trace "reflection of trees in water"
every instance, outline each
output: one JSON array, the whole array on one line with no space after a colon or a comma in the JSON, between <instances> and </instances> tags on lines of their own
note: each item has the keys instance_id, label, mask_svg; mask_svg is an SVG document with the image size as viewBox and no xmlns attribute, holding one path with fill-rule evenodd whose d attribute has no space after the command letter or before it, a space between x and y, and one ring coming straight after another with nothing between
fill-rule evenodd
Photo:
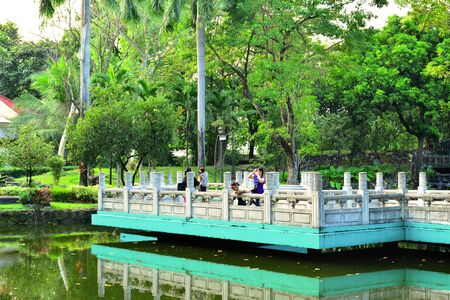
<instances>
[{"instance_id":1,"label":"reflection of trees in water","mask_svg":"<svg viewBox=\"0 0 450 300\"><path fill-rule=\"evenodd\" d=\"M71 295L73 299L91 299L90 294L96 293L96 261L90 254L88 250L93 243L109 243L118 241L118 236L105 232L52 233L39 232L35 235L30 233L20 236L9 236L6 242L0 237L0 245L14 247L17 252L15 260L10 260L10 265L1 265L3 256L0 254L0 299L5 299L2 294L11 295L10 299L64 299Z\"/></svg>"}]
</instances>

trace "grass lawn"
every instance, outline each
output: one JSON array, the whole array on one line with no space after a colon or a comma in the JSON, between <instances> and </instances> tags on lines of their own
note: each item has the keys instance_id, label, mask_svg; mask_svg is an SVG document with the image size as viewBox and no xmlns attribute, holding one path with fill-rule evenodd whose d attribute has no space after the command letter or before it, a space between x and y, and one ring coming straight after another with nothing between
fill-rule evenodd
<instances>
[{"instance_id":1,"label":"grass lawn","mask_svg":"<svg viewBox=\"0 0 450 300\"><path fill-rule=\"evenodd\" d=\"M8 211L15 210L13 211L22 210L28 210L29 208L21 204L0 204L0 211Z\"/></svg>"},{"instance_id":2,"label":"grass lawn","mask_svg":"<svg viewBox=\"0 0 450 300\"><path fill-rule=\"evenodd\" d=\"M83 209L96 208L98 204L74 203L69 203L51 202L50 205L52 209L60 210L73 209ZM22 204L0 204L0 211L10 211L27 210L32 209Z\"/></svg>"},{"instance_id":3,"label":"grass lawn","mask_svg":"<svg viewBox=\"0 0 450 300\"><path fill-rule=\"evenodd\" d=\"M84 209L97 208L97 204L95 203L67 203L55 202L51 202L51 208L60 210L69 209Z\"/></svg>"}]
</instances>

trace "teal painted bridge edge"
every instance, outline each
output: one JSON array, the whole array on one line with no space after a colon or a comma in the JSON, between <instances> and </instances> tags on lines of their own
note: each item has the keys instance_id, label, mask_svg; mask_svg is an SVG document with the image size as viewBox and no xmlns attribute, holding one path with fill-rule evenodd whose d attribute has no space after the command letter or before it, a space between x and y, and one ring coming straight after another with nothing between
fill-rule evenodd
<instances>
[{"instance_id":1,"label":"teal painted bridge edge","mask_svg":"<svg viewBox=\"0 0 450 300\"><path fill-rule=\"evenodd\" d=\"M442 244L450 245L450 225L438 224L423 223L415 222L404 222L405 234L405 240L408 241L420 242Z\"/></svg>"},{"instance_id":2,"label":"teal painted bridge edge","mask_svg":"<svg viewBox=\"0 0 450 300\"><path fill-rule=\"evenodd\" d=\"M189 219L173 217L146 215L112 212L98 212L98 214L92 216L92 224L97 225L158 232L199 236L204 237L270 244L319 249L318 229L302 227L283 226L264 224L254 224L234 222L227 222L219 220L193 219Z\"/></svg>"},{"instance_id":3,"label":"teal painted bridge edge","mask_svg":"<svg viewBox=\"0 0 450 300\"><path fill-rule=\"evenodd\" d=\"M298 247L313 249L323 249L402 241L426 242L431 243L450 244L450 225L433 224L414 222L403 222L350 226L331 227L320 229L315 228L238 222L230 222L219 220L213 220L150 215L100 211L92 216L92 224L97 225L139 230L206 237L275 245Z\"/></svg>"},{"instance_id":4,"label":"teal painted bridge edge","mask_svg":"<svg viewBox=\"0 0 450 300\"><path fill-rule=\"evenodd\" d=\"M296 275L292 275L263 270L222 264L163 255L97 245L93 245L91 252L99 258L116 262L138 266L153 268L181 273L188 273L193 275L238 283L252 286L270 288L282 291L311 296L319 296L319 279Z\"/></svg>"},{"instance_id":5,"label":"teal painted bridge edge","mask_svg":"<svg viewBox=\"0 0 450 300\"><path fill-rule=\"evenodd\" d=\"M407 286L450 291L450 274L408 269L400 269L376 272L354 274L321 278L316 278L293 274L288 274L258 269L251 269L246 267L229 265L157 254L97 245L92 245L92 253L101 259L138 266L191 274L203 277L233 282L242 284L288 292L306 296L333 296L347 294L366 290L407 285Z\"/></svg>"}]
</instances>

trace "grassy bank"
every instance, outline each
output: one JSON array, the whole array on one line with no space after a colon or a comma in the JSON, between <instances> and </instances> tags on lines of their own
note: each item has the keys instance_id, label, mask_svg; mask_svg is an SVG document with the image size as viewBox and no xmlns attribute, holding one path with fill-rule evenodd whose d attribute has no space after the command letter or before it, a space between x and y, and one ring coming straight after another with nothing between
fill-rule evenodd
<instances>
[{"instance_id":1,"label":"grassy bank","mask_svg":"<svg viewBox=\"0 0 450 300\"><path fill-rule=\"evenodd\" d=\"M73 210L84 209L96 208L97 204L74 203L69 203L51 202L50 205L51 208L57 210L64 210L69 209ZM27 206L20 204L0 204L0 211L10 211L27 210L31 210L31 208Z\"/></svg>"}]
</instances>

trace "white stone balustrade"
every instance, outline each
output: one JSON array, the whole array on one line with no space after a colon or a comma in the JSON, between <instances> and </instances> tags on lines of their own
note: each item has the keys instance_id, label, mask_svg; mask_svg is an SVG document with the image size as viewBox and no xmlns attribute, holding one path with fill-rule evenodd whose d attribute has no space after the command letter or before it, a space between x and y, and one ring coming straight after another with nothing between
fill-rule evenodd
<instances>
[{"instance_id":1,"label":"white stone balustrade","mask_svg":"<svg viewBox=\"0 0 450 300\"><path fill-rule=\"evenodd\" d=\"M384 189L383 174L377 174L376 186L374 190L367 190L367 173L359 173L358 189L351 190L350 176L345 175L344 190L322 190L322 174L315 172L302 172L306 189L293 189L279 184L279 174L275 172L266 172L265 194L243 193L240 197L249 204L259 198L260 206L249 205L240 207L233 202L232 193L229 189L231 182L231 172L224 173L224 183L216 184L217 189L202 192L194 190L194 172L187 173L187 187L185 191L170 190L163 185L164 174L160 172L151 172L149 185L145 186L145 179L141 179L141 183L135 187L131 186L132 174L128 172L126 176L126 185L122 188L106 188L105 177L101 172L99 179L98 210L123 212L128 213L161 215L188 218L194 218L240 222L275 224L319 228L341 226L378 224L405 221L450 224L450 191L427 190L425 173L421 174L421 184L417 190L406 190L406 175L402 171L398 175L398 189Z\"/></svg>"}]
</instances>

